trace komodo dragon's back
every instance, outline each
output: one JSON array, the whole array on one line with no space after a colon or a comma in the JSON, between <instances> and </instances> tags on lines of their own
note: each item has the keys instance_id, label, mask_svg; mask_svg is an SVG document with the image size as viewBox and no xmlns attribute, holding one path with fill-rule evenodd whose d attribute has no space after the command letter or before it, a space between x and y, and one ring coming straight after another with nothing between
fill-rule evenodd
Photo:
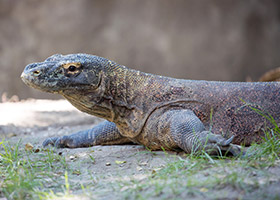
<instances>
[{"instance_id":1,"label":"komodo dragon's back","mask_svg":"<svg viewBox=\"0 0 280 200\"><path fill-rule=\"evenodd\" d=\"M273 128L273 125L253 109L261 110L265 114L270 114L278 124L280 120L280 82L253 83L185 80L160 76L129 69L110 60L96 56L85 54L76 54L62 55L58 54L48 58L43 62L30 64L25 69L22 75L23 81L30 86L48 92L60 94L81 111L106 119L106 121L89 130L83 131L67 136L50 138L44 141L43 146L52 145L72 148L111 144L120 144L131 142L140 143L152 149L181 149L188 153L204 149L213 154L219 152L228 151L234 155L240 153L240 148L237 144L249 145L253 142L260 142L264 132L265 128Z\"/></svg>"}]
</instances>

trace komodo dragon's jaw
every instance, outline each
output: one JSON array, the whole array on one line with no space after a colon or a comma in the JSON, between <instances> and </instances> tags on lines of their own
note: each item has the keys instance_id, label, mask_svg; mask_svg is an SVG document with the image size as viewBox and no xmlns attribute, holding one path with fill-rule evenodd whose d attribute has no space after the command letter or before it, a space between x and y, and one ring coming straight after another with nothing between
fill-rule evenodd
<instances>
[{"instance_id":1,"label":"komodo dragon's jaw","mask_svg":"<svg viewBox=\"0 0 280 200\"><path fill-rule=\"evenodd\" d=\"M72 91L76 92L80 90L93 90L97 88L100 83L101 78L100 73L103 63L106 63L106 59L90 56L86 54L76 54L64 55L56 54L46 59L44 62L34 63L27 65L22 74L21 77L24 83L31 87L47 92L54 93L64 93L66 90L68 93Z\"/></svg>"}]
</instances>

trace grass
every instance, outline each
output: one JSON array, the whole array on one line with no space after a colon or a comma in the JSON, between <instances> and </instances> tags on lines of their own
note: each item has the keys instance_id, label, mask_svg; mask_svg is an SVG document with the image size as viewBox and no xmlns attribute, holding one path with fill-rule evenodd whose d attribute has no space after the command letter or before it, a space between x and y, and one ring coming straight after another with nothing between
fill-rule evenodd
<instances>
[{"instance_id":1,"label":"grass","mask_svg":"<svg viewBox=\"0 0 280 200\"><path fill-rule=\"evenodd\" d=\"M208 156L201 155L195 157L187 156L183 158L178 157L177 161L167 164L164 168L157 172L151 174L147 179L139 180L132 179L128 181L122 181L115 187L115 191L121 190L121 188L128 188L125 192L127 199L176 199L180 199L196 197L199 198L219 199L227 198L230 192L234 193L234 198L240 198L243 196L249 196L257 190L273 181L280 181L279 178L276 180L274 176L276 176L266 172L266 168L273 166L278 159L265 158L259 159L259 154L255 157L248 159L233 158L223 159L218 158L209 160Z\"/></svg>"},{"instance_id":2,"label":"grass","mask_svg":"<svg viewBox=\"0 0 280 200\"><path fill-rule=\"evenodd\" d=\"M70 162L64 155L60 155L52 150L45 151L41 149L38 151L33 150L29 151L25 150L20 140L15 146L4 140L0 142L0 198L5 197L8 199L84 199L108 198L117 199L184 199L188 198L205 199L279 199L279 192L270 192L274 187L279 188L280 182L280 177L271 172L270 169L279 167L277 173L280 174L280 130L276 123L271 116L255 110L257 112L262 115L276 127L266 130L263 143L259 144L254 144L248 149L247 156L243 157L210 157L207 153L203 151L199 154L195 154L175 156L165 152L162 159L166 159L166 164L158 169L147 169L138 174L130 174L128 178L124 178L124 173L118 176L110 177L104 175L97 177L92 175L91 171L85 172L82 165L77 168L73 167ZM72 181L78 176L88 181L85 185ZM90 154L86 161L94 165L98 161ZM157 152L152 152L148 151L144 153L152 156L157 156ZM143 152L139 152L139 157L143 156Z\"/></svg>"},{"instance_id":3,"label":"grass","mask_svg":"<svg viewBox=\"0 0 280 200\"><path fill-rule=\"evenodd\" d=\"M1 151L0 156L0 174L1 178L0 187L0 195L4 196L8 199L31 199L38 198L41 192L45 190L51 184L60 187L59 183L57 180L57 175L67 169L67 165L64 158L56 154L52 151L41 152L37 153L20 149L21 143L22 142L18 142L15 146L11 146L8 142L2 141L0 143L0 147ZM54 163L59 163L59 165L54 165ZM34 158L33 154L36 154L36 157Z\"/></svg>"}]
</instances>

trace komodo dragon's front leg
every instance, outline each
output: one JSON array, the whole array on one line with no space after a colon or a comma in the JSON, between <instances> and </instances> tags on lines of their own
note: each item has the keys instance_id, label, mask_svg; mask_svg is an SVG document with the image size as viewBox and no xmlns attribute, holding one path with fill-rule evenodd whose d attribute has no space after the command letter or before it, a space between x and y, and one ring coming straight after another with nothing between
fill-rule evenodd
<instances>
[{"instance_id":1,"label":"komodo dragon's front leg","mask_svg":"<svg viewBox=\"0 0 280 200\"><path fill-rule=\"evenodd\" d=\"M214 134L206 130L203 124L197 116L190 110L172 110L163 114L159 119L159 122L163 120L167 122L165 127L162 128L168 131L164 134L169 134L175 143L182 149L187 153L196 152L201 150L205 150L208 153L212 155L217 154L223 154L227 152L235 156L239 155L241 152L240 146L232 144L233 136L228 139L225 138L220 135Z\"/></svg>"},{"instance_id":2,"label":"komodo dragon's front leg","mask_svg":"<svg viewBox=\"0 0 280 200\"><path fill-rule=\"evenodd\" d=\"M49 138L47 139L43 142L43 146L45 147L49 145L52 145L58 148L73 148L88 147L96 145L122 144L131 143L129 139L122 136L120 134L115 124L111 122L107 121L106 121L99 124L91 129L77 132L68 136L56 137Z\"/></svg>"}]
</instances>

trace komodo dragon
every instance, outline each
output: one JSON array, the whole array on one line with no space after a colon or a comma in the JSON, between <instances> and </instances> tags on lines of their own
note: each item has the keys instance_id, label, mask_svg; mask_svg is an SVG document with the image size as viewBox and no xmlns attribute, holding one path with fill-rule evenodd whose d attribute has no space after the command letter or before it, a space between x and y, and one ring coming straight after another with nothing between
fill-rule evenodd
<instances>
[{"instance_id":1,"label":"komodo dragon","mask_svg":"<svg viewBox=\"0 0 280 200\"><path fill-rule=\"evenodd\" d=\"M240 144L249 145L254 142L261 142L265 127L272 127L271 123L251 109L252 107L269 112L278 124L280 120L280 82L256 82L252 83L187 80L177 79L145 73L130 69L104 58L86 54L75 54L63 55L57 54L48 58L43 62L28 64L21 76L22 80L29 86L47 92L60 94L78 109L89 114L106 119L106 121L88 130L78 132L68 136L48 138L43 142L43 146L52 145L59 148L70 148L87 147L97 145L125 144L131 142L144 145L152 150L164 149L169 150L183 150L188 153L204 150L211 154L229 152L235 156L240 154Z\"/></svg>"}]
</instances>

